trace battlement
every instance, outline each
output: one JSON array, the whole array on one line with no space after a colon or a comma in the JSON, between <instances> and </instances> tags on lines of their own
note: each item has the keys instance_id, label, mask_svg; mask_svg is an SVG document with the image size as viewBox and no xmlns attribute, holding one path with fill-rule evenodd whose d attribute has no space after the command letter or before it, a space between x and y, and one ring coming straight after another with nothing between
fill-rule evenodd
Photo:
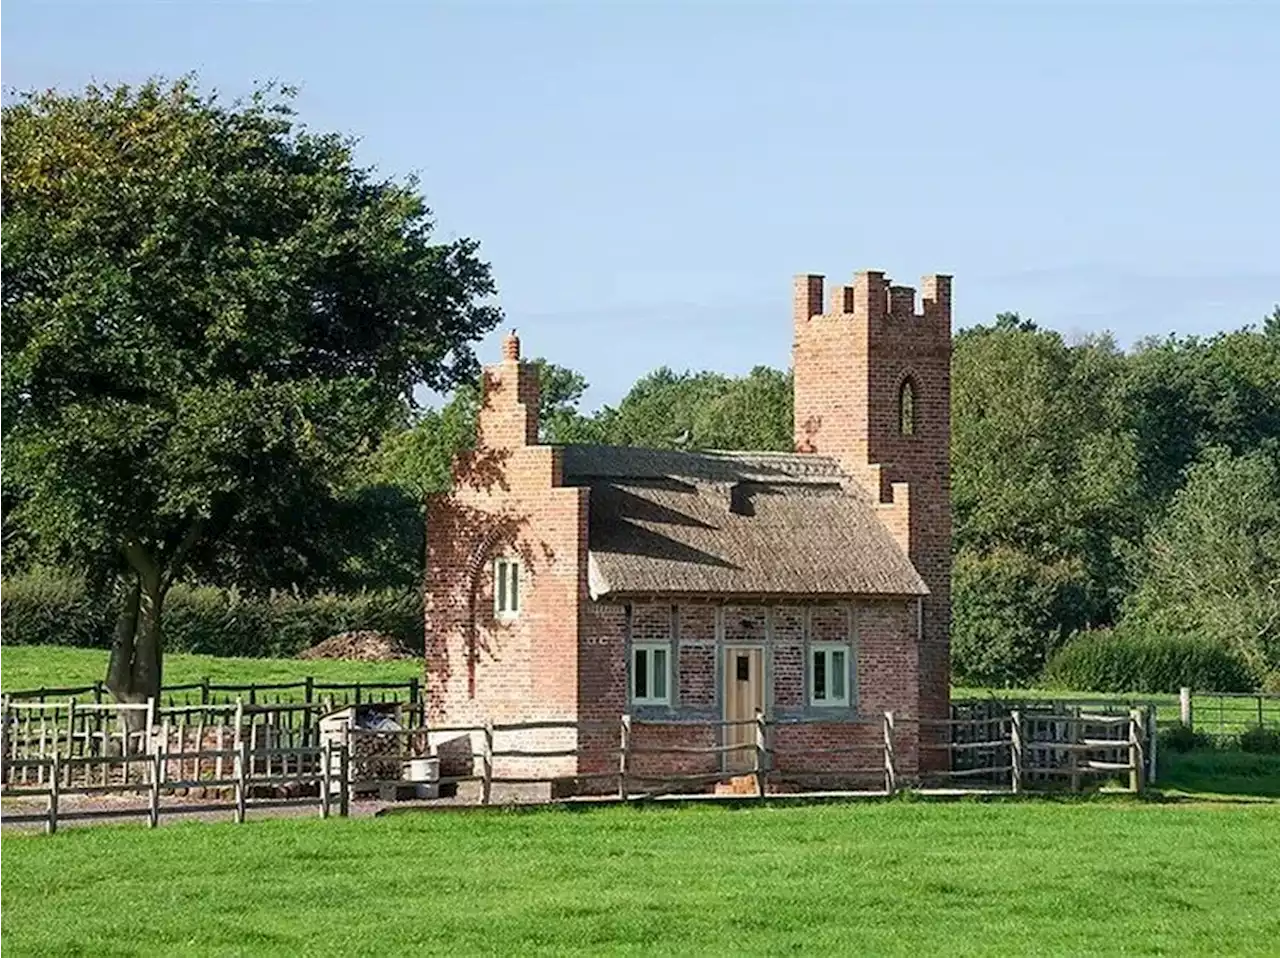
<instances>
[{"instance_id":1,"label":"battlement","mask_svg":"<svg viewBox=\"0 0 1280 958\"><path fill-rule=\"evenodd\" d=\"M951 323L951 276L942 274L926 275L921 282L921 312L916 311L917 290L913 287L893 285L883 271L861 271L855 274L853 284L832 287L825 310L823 305L825 277L817 274L803 274L795 278L793 307L794 321L798 324L817 318L850 317L876 325L885 324L907 331L939 331L949 336Z\"/></svg>"}]
</instances>

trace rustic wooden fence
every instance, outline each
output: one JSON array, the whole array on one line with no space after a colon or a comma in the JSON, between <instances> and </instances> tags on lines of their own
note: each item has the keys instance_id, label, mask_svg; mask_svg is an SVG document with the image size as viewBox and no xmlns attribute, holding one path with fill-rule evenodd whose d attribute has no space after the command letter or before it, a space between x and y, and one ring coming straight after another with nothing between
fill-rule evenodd
<instances>
[{"instance_id":1,"label":"rustic wooden fence","mask_svg":"<svg viewBox=\"0 0 1280 958\"><path fill-rule=\"evenodd\" d=\"M1138 734L1144 781L1154 781L1157 774L1157 730L1160 712L1154 703L1122 704L1109 700L1006 701L993 699L967 699L952 702L951 772L941 774L992 784L1013 771L1015 761L1021 761L1021 785L1049 786L1063 782L1076 791L1094 775L1124 773L1122 766L1129 762L1129 739L1131 732Z\"/></svg>"},{"instance_id":2,"label":"rustic wooden fence","mask_svg":"<svg viewBox=\"0 0 1280 958\"><path fill-rule=\"evenodd\" d=\"M1087 713L1039 713L1028 721L1017 711L1004 718L952 718L948 720L903 720L890 711L881 716L864 716L840 725L870 726L882 732L876 742L808 747L789 742L783 750L773 743L778 730L805 725L832 726L827 718L772 718L759 713L753 720L680 722L644 720L623 714L620 722L540 721L444 726L377 734L397 745L378 754L392 768L420 757L422 735L456 735L473 744L461 758L470 771L439 775L439 786L478 784L480 804L492 803L495 786L548 784L552 775L502 775L494 769L504 759L616 758L617 766L591 772L572 771L554 778L578 784L614 783L618 800L652 799L713 784L751 782L750 793L761 799L770 794L769 787L816 776L877 781L868 794L892 795L902 789L900 748L907 747L970 756L967 765L928 772L928 777L952 782L952 788L1016 794L1047 789L1060 779L1073 790L1083 790L1090 780L1120 779L1131 792L1143 792L1155 769L1151 749L1153 713L1132 710L1122 716ZM721 730L750 728L754 742L710 745L637 745L640 730L659 726ZM748 760L739 767L698 772L661 772L636 768L636 758L720 757L745 753ZM532 748L517 739L521 735L556 730L572 734L618 734L617 748ZM964 741L928 745L927 729L941 739L964 730ZM829 758L858 757L860 762L831 770ZM795 766L799 753L817 760L807 767ZM365 778L368 784L390 784L394 779ZM783 769L775 759L784 752L791 765Z\"/></svg>"},{"instance_id":3,"label":"rustic wooden fence","mask_svg":"<svg viewBox=\"0 0 1280 958\"><path fill-rule=\"evenodd\" d=\"M718 782L751 782L750 794L763 800L772 786L805 774L830 775L832 758L858 756L858 763L841 765L838 775L875 779L875 794L892 795L902 788L900 748L944 751L949 760L925 765L947 767L927 774L948 780L953 788L1019 793L1041 790L1057 778L1078 791L1091 777L1122 778L1130 791L1141 792L1153 767L1154 713L1134 708L1126 715L1067 712L936 720L898 719L892 712L859 718L854 724L880 729L874 740L837 746L785 746L789 768L779 767L778 731L807 724L831 725L830 720L772 719L762 714L744 722L680 723L708 727L733 743L708 746L642 744L636 731L670 723L637 721L627 714L618 722L537 721L467 726L378 729L344 727L340 738L299 742L275 731L252 734L256 716L281 716L304 706L247 705L242 701L231 705L188 707L66 705L67 725L45 728L40 755L27 740L21 749L8 719L22 712L54 707L52 703L8 703L1 775L4 797L44 797L45 811L5 815L9 822L43 822L47 831L55 831L59 820L136 814L156 826L162 814L228 810L242 823L250 807L315 804L326 818L335 804L343 816L358 792L406 785L406 767L430 757L429 736L462 735L471 743L470 772L433 777L438 787L478 782L480 804L491 804L495 786L548 784L553 776L497 774L498 761L574 759L574 771L553 778L617 786L612 792L621 801L645 800ZM636 759L699 756L717 761L731 754L748 759L733 769L673 774L637 768ZM131 795L146 801L131 808L65 811L63 801L71 795ZM557 730L574 739L572 748L529 747L519 736ZM93 720L78 726L76 715L93 715L98 708L115 710L119 726L98 731ZM161 797L198 789L213 802L164 804ZM617 761L615 766L582 773L576 761L585 755ZM617 746L580 746L583 733L617 735ZM806 771L795 766L798 753L818 760ZM753 729L752 735L724 735L733 727Z\"/></svg>"},{"instance_id":4,"label":"rustic wooden fence","mask_svg":"<svg viewBox=\"0 0 1280 958\"><path fill-rule=\"evenodd\" d=\"M274 683L217 683L206 677L197 682L167 685L162 689L158 700L161 705L229 703L241 698L249 704L289 702L313 703L327 698L341 705L394 701L420 702L421 698L421 681L416 677L403 682L384 682L370 681L349 683L327 682L308 676L290 682ZM75 697L101 704L110 700L110 694L101 680L87 685L16 690L5 690L4 697L13 701L52 701Z\"/></svg>"},{"instance_id":5,"label":"rustic wooden fence","mask_svg":"<svg viewBox=\"0 0 1280 958\"><path fill-rule=\"evenodd\" d=\"M55 753L49 757L9 760L5 768L23 772L37 770L41 785L5 785L2 794L6 798L43 796L47 803L44 813L5 813L4 820L11 823L43 822L48 833L56 832L59 820L145 816L151 828L158 825L162 812L179 813L232 810L235 822L245 822L249 804L277 807L317 802L317 798L250 800L253 788L277 785L316 786L321 816L328 817L335 799L341 815L348 815L350 796L347 750L332 742L321 748L250 749L246 739L237 748L192 750L171 753L159 748L149 754L99 755L65 759ZM135 796L147 796L145 806L66 811L61 806L65 797L102 795ZM176 789L194 788L232 790L233 800L162 805L162 793L172 794ZM202 761L214 773L191 778L170 774L175 760L180 768L198 767ZM291 770L275 775L261 771L278 763Z\"/></svg>"},{"instance_id":6,"label":"rustic wooden fence","mask_svg":"<svg viewBox=\"0 0 1280 958\"><path fill-rule=\"evenodd\" d=\"M158 703L127 705L77 701L4 700L0 708L4 738L0 750L6 762L46 759L56 754L65 760L154 751L158 739L170 750L228 749L239 748L242 738L255 753L262 748L318 748L321 717L354 704L354 697L331 697L327 695L308 701L278 701L250 703L240 700L200 704ZM395 708L398 722L410 728L420 727L426 719L422 701L375 700L364 705L380 704ZM41 764L12 765L18 782L5 777L5 784L28 784L44 775ZM91 763L75 766L83 778L92 769L100 778L108 773L109 763ZM130 769L122 767L115 772L127 779Z\"/></svg>"}]
</instances>

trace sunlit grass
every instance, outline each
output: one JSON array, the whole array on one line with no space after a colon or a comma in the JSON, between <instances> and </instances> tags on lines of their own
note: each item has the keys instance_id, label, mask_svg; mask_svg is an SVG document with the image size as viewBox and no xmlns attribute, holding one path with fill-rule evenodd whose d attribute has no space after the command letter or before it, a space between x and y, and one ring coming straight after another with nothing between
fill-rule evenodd
<instances>
[{"instance_id":1,"label":"sunlit grass","mask_svg":"<svg viewBox=\"0 0 1280 958\"><path fill-rule=\"evenodd\" d=\"M207 677L214 683L277 683L302 681L307 675L328 682L405 682L423 676L423 662L417 659L380 663L314 660L254 658L229 658L189 654L170 654L164 658L164 681L166 686L197 682ZM0 686L5 690L84 686L103 679L109 654L103 650L40 646L9 645L0 650Z\"/></svg>"},{"instance_id":2,"label":"sunlit grass","mask_svg":"<svg viewBox=\"0 0 1280 958\"><path fill-rule=\"evenodd\" d=\"M1280 937L1280 806L1150 805L1131 801L1051 802L949 803L900 802L836 806L407 814L351 821L281 820L231 824L99 827L4 839L3 934L7 955L312 955L490 954L513 955L795 954L958 955L1273 954Z\"/></svg>"}]
</instances>

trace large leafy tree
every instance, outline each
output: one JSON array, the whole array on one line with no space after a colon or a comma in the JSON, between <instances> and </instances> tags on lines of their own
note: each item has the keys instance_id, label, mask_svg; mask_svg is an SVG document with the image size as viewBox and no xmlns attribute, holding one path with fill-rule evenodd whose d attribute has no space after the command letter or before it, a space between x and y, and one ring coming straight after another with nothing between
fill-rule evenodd
<instances>
[{"instance_id":1,"label":"large leafy tree","mask_svg":"<svg viewBox=\"0 0 1280 958\"><path fill-rule=\"evenodd\" d=\"M792 449L792 375L760 365L745 376L735 377L707 371L678 373L664 366L639 379L616 407L606 407L593 417L603 438L609 443L657 448L675 448L784 451Z\"/></svg>"},{"instance_id":2,"label":"large leafy tree","mask_svg":"<svg viewBox=\"0 0 1280 958\"><path fill-rule=\"evenodd\" d=\"M177 83L27 94L3 110L3 465L8 525L22 529L43 554L118 583L120 609L107 679L117 699L135 701L158 692L162 669L162 610L166 590L186 568L249 586L296 578L328 559L323 545L334 506L353 485L352 469L410 404L415 385L444 390L475 376L472 341L498 324L499 311L483 302L494 286L474 241L433 242L433 223L414 182L391 182L356 164L350 139L307 131L295 121L289 90L266 87L245 102L226 104L185 78Z\"/></svg>"},{"instance_id":3,"label":"large leafy tree","mask_svg":"<svg viewBox=\"0 0 1280 958\"><path fill-rule=\"evenodd\" d=\"M1236 457L1225 447L1210 448L1188 472L1186 484L1175 493L1167 513L1150 531L1134 557L1139 571L1139 586L1127 606L1126 622L1155 632L1193 634L1210 637L1239 655L1260 679L1268 672L1280 672L1280 436Z\"/></svg>"},{"instance_id":4,"label":"large leafy tree","mask_svg":"<svg viewBox=\"0 0 1280 958\"><path fill-rule=\"evenodd\" d=\"M1280 437L1280 307L1257 329L1249 327L1204 338L1192 337L1142 341L1127 359L1123 385L1123 407L1133 429L1139 455L1141 491L1149 511L1158 514L1168 505L1170 497L1184 483L1186 469L1207 449L1221 447L1240 455L1272 437Z\"/></svg>"},{"instance_id":5,"label":"large leafy tree","mask_svg":"<svg viewBox=\"0 0 1280 958\"><path fill-rule=\"evenodd\" d=\"M952 484L955 552L953 637L956 673L970 681L1016 683L1033 679L1048 653L1073 630L1113 621L1125 591L1123 547L1141 532L1134 440L1119 398L1125 358L1108 337L1071 344L1015 314L1003 314L992 324L963 330L955 339L952 369Z\"/></svg>"}]
</instances>

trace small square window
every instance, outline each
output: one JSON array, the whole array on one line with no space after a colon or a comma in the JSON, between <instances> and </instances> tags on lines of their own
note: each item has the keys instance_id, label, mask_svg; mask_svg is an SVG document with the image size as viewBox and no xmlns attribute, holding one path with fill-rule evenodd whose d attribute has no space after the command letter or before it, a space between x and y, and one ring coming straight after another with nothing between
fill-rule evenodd
<instances>
[{"instance_id":1,"label":"small square window","mask_svg":"<svg viewBox=\"0 0 1280 958\"><path fill-rule=\"evenodd\" d=\"M498 558L494 565L494 600L495 614L500 618L513 618L519 615L521 602L520 583L520 566L518 560L506 558Z\"/></svg>"},{"instance_id":2,"label":"small square window","mask_svg":"<svg viewBox=\"0 0 1280 958\"><path fill-rule=\"evenodd\" d=\"M631 702L638 705L669 705L669 667L670 651L667 643L641 643L633 645L631 667Z\"/></svg>"},{"instance_id":3,"label":"small square window","mask_svg":"<svg viewBox=\"0 0 1280 958\"><path fill-rule=\"evenodd\" d=\"M814 643L810 650L810 669L809 684L811 705L826 707L849 705L849 668L851 659L848 646L838 643Z\"/></svg>"}]
</instances>

